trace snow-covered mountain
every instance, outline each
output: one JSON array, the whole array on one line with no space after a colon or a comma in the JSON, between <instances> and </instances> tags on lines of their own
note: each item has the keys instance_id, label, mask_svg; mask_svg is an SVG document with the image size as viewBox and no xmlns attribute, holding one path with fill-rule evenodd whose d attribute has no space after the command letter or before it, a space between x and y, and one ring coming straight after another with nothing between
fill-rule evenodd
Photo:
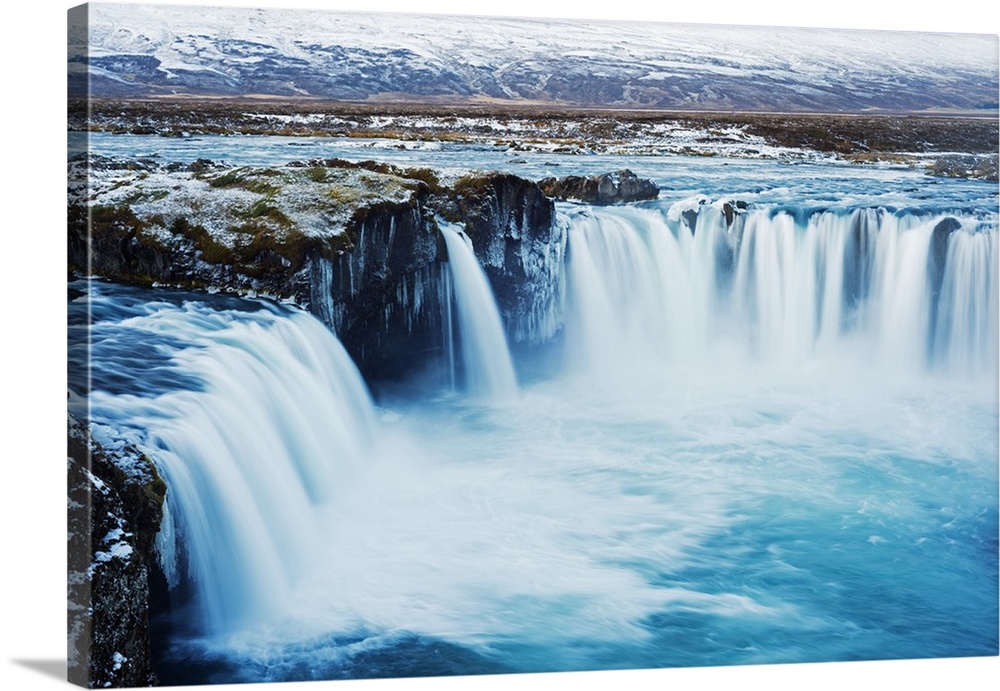
<instances>
[{"instance_id":1,"label":"snow-covered mountain","mask_svg":"<svg viewBox=\"0 0 1000 691\"><path fill-rule=\"evenodd\" d=\"M89 18L89 55L70 55L71 89L80 92L88 73L93 95L122 97L171 94L305 96L333 99L497 100L599 106L723 110L832 111L956 109L996 109L998 82L997 36L945 34L564 20L514 19L459 16L357 13L145 5L91 4Z\"/></svg>"}]
</instances>

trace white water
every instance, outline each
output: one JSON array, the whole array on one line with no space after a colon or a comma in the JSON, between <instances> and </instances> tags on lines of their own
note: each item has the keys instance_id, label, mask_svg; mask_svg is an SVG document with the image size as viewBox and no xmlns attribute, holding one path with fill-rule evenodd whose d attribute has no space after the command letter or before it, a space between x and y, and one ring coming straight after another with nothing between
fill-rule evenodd
<instances>
[{"instance_id":1,"label":"white water","mask_svg":"<svg viewBox=\"0 0 1000 691\"><path fill-rule=\"evenodd\" d=\"M140 444L151 452L168 485L169 523L163 532L177 540L160 539L161 563L176 568L178 543L187 556L188 575L196 587L200 624L206 633L220 635L283 612L303 574L313 571L317 545L322 543L325 529L315 508L347 497L353 479L369 460L375 421L374 410L362 379L344 349L322 324L305 314L262 311L252 314L220 312L192 304L180 308L154 303L144 313L119 322L119 329L134 329L169 340L170 366L199 381L197 390L171 390L152 396L93 394L93 418L137 430ZM166 573L173 583L186 574Z\"/></svg>"},{"instance_id":2,"label":"white water","mask_svg":"<svg viewBox=\"0 0 1000 691\"><path fill-rule=\"evenodd\" d=\"M951 236L943 279L935 340L935 351L946 363L949 370L982 377L986 365L996 361L998 322L1000 315L997 305L998 284L996 234L958 232Z\"/></svg>"},{"instance_id":3,"label":"white water","mask_svg":"<svg viewBox=\"0 0 1000 691\"><path fill-rule=\"evenodd\" d=\"M150 334L173 368L198 382L135 395L94 391L94 418L133 433L167 475L175 550L161 534L163 563L187 564L197 595L195 634L179 634L170 672L207 659L224 680L259 680L996 654L997 396L997 284L995 230L979 231L970 217L950 237L933 332L932 230L938 219L866 211L795 216L754 211L729 230L718 209L701 208L694 233L666 208L620 208L568 210L566 371L521 390L514 405L480 407L452 397L395 402L377 418L355 370L330 332L299 311L247 311L150 303L107 329L108 360L137 333ZM473 376L509 356L489 289L465 238L446 226L461 361Z\"/></svg>"},{"instance_id":4,"label":"white water","mask_svg":"<svg viewBox=\"0 0 1000 691\"><path fill-rule=\"evenodd\" d=\"M458 334L460 341L466 393L475 400L486 402L501 402L513 400L517 393L517 382L499 312L486 276L474 253L471 241L465 233L455 226L439 221L448 252L448 268L452 280L454 301L457 308ZM450 354L452 346L449 341L448 348Z\"/></svg>"},{"instance_id":5,"label":"white water","mask_svg":"<svg viewBox=\"0 0 1000 691\"><path fill-rule=\"evenodd\" d=\"M978 220L960 217L962 227L950 235L940 297L933 296L930 260L933 228L947 216L897 215L867 208L853 212L816 212L803 219L785 211L753 210L728 227L721 212L707 205L700 210L693 230L667 209L621 207L570 212L568 350L577 368L588 373L620 375L622 369L645 368L652 362L689 363L708 357L739 355L786 369L804 364L854 359L856 363L892 369L906 375L922 373L935 364L952 374L995 376L998 356L997 314L1000 309L996 279L995 229L977 232ZM932 331L934 310L941 315Z\"/></svg>"}]
</instances>

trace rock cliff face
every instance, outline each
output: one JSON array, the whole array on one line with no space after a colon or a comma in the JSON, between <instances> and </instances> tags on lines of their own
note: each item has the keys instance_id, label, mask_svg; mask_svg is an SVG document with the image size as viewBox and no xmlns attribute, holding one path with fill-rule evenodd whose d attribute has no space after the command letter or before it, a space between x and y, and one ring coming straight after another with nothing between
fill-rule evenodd
<instances>
[{"instance_id":1,"label":"rock cliff face","mask_svg":"<svg viewBox=\"0 0 1000 691\"><path fill-rule=\"evenodd\" d=\"M454 186L450 203L443 214L452 220L463 223L479 260L489 279L509 336L514 342L534 344L551 338L561 324L559 284L566 244L565 229L556 224L554 205L536 184L510 174L491 173L459 179Z\"/></svg>"},{"instance_id":2,"label":"rock cliff face","mask_svg":"<svg viewBox=\"0 0 1000 691\"><path fill-rule=\"evenodd\" d=\"M352 248L332 257L311 253L305 275L308 279L309 291L302 303L333 328L368 380L400 378L427 359L440 354L443 340L441 303L444 298L440 262L445 258L439 243L437 226L426 206L426 194L421 193L409 204L379 203L359 211L348 230Z\"/></svg>"},{"instance_id":3,"label":"rock cliff face","mask_svg":"<svg viewBox=\"0 0 1000 691\"><path fill-rule=\"evenodd\" d=\"M71 682L92 688L146 686L157 683L151 665L149 641L149 573L155 536L159 528L166 487L151 461L130 445L110 450L93 439L88 428L71 414L68 429L68 677Z\"/></svg>"}]
</instances>

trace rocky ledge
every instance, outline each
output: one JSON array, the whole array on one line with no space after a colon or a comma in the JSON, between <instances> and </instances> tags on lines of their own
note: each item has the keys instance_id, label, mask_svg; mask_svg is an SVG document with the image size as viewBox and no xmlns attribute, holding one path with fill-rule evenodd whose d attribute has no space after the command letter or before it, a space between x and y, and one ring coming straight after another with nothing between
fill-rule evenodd
<instances>
[{"instance_id":1,"label":"rocky ledge","mask_svg":"<svg viewBox=\"0 0 1000 691\"><path fill-rule=\"evenodd\" d=\"M69 237L70 271L130 284L177 287L271 297L300 304L333 328L370 383L398 377L443 351L442 306L449 297L441 270L447 254L438 227L439 219L463 224L492 283L508 333L514 342L528 342L551 335L557 329L556 292L565 237L554 221L554 205L536 183L505 173L472 173L443 179L428 169L404 169L381 163L351 163L337 159L305 161L282 167L230 167L204 160L185 166L143 160L126 162L92 158L71 161L70 179L79 181L80 190L71 190Z\"/></svg>"},{"instance_id":2,"label":"rocky ledge","mask_svg":"<svg viewBox=\"0 0 1000 691\"><path fill-rule=\"evenodd\" d=\"M68 680L92 688L150 686L157 682L151 666L148 617L149 581L155 535L159 530L166 488L151 460L129 444L106 445L94 438L93 430L71 414L68 423Z\"/></svg>"}]
</instances>

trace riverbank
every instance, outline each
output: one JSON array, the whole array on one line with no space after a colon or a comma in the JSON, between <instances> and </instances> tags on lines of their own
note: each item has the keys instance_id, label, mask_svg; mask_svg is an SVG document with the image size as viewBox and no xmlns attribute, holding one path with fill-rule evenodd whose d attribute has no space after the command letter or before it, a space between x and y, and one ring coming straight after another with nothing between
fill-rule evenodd
<instances>
[{"instance_id":1,"label":"riverbank","mask_svg":"<svg viewBox=\"0 0 1000 691\"><path fill-rule=\"evenodd\" d=\"M677 155L787 160L829 158L861 164L883 163L925 168L932 174L997 180L998 121L994 114L885 114L741 113L555 108L541 105L340 103L315 100L283 101L268 99L177 99L120 100L94 99L89 110L81 100L69 104L69 130L185 137L209 134L395 139L403 146L417 142L467 143L506 147L511 152L549 152L563 154L615 154L637 156Z\"/></svg>"}]
</instances>

